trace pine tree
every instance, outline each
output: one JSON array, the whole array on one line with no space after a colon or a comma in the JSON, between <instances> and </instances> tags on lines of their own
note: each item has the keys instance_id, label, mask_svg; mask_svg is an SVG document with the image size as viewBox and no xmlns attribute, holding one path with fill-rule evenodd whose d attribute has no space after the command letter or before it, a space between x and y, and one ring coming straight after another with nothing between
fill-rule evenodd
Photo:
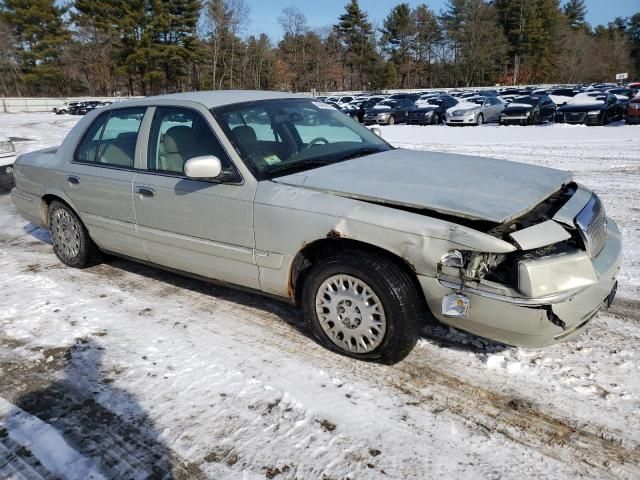
<instances>
[{"instance_id":1,"label":"pine tree","mask_svg":"<svg viewBox=\"0 0 640 480\"><path fill-rule=\"evenodd\" d=\"M564 5L563 10L564 15L567 17L569 24L572 29L588 28L588 24L586 20L587 9L585 5L584 0L568 0L568 2Z\"/></svg>"},{"instance_id":2,"label":"pine tree","mask_svg":"<svg viewBox=\"0 0 640 480\"><path fill-rule=\"evenodd\" d=\"M432 88L432 62L435 55L435 48L442 42L443 38L442 31L435 14L426 5L422 4L415 8L413 15L415 19L415 38L413 48L415 53L416 61L421 64L426 64L427 74L426 85Z\"/></svg>"},{"instance_id":3,"label":"pine tree","mask_svg":"<svg viewBox=\"0 0 640 480\"><path fill-rule=\"evenodd\" d=\"M406 89L411 66L411 54L415 40L415 22L408 4L402 3L393 8L383 23L381 43L385 51L389 54L391 59L400 73L400 86Z\"/></svg>"},{"instance_id":4,"label":"pine tree","mask_svg":"<svg viewBox=\"0 0 640 480\"><path fill-rule=\"evenodd\" d=\"M6 0L0 4L0 16L9 26L16 43L17 55L19 62L21 79L32 94L42 92L59 95L65 93L65 80L62 69L61 58L64 47L69 41L70 34L63 20L66 9L57 5L54 0Z\"/></svg>"},{"instance_id":5,"label":"pine tree","mask_svg":"<svg viewBox=\"0 0 640 480\"><path fill-rule=\"evenodd\" d=\"M375 66L377 58L373 41L373 29L371 23L368 21L366 13L361 10L357 0L351 0L351 2L345 6L345 13L339 17L339 23L333 27L337 31L337 36L343 48L345 56L345 65L350 69L352 77L351 88L356 89L362 88L365 84L365 79L373 70Z\"/></svg>"}]
</instances>

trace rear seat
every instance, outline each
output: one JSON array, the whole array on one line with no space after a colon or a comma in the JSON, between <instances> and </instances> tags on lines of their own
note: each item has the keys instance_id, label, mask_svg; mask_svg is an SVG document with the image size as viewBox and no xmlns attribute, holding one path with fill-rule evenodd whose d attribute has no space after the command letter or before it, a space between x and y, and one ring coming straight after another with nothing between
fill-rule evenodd
<instances>
[{"instance_id":1,"label":"rear seat","mask_svg":"<svg viewBox=\"0 0 640 480\"><path fill-rule=\"evenodd\" d=\"M135 148L137 140L137 132L125 132L118 135L115 139L101 142L100 147L101 151L98 162L107 164L127 167L132 168L134 165Z\"/></svg>"}]
</instances>

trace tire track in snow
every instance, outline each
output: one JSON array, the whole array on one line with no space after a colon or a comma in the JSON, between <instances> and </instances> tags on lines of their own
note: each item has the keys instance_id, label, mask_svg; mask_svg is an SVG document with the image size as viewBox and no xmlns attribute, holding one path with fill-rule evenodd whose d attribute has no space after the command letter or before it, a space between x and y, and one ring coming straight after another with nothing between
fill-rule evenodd
<instances>
[{"instance_id":1,"label":"tire track in snow","mask_svg":"<svg viewBox=\"0 0 640 480\"><path fill-rule=\"evenodd\" d=\"M601 478L634 478L640 471L640 449L623 446L622 440L593 425L582 427L539 410L532 404L519 398L490 390L462 380L449 372L455 371L455 365L425 349L418 348L408 359L392 367L356 363L342 358L343 367L359 377L365 375L371 383L393 388L415 399L421 407L461 417L489 434L496 432L515 442L537 450L568 465L578 466L583 463L584 474L597 470ZM206 292L207 283L185 280L191 286L186 289L180 285L182 277L164 272L159 273L160 280L150 278L148 270L154 268L134 265L126 268L135 271L146 271L147 275L130 282L150 296L165 296L174 295L207 312L223 311L241 313L242 320L251 322L277 335L252 340L265 347L285 350L292 354L298 354L304 349L305 358L313 357L315 364L326 365L329 359L335 366L335 356L321 348L309 348L309 342L299 330L302 326L293 307L266 300L273 312L238 303L228 304L228 298L222 301ZM114 272L115 266L104 264L94 269L95 274L112 278L121 276L122 271ZM245 301L248 294L227 292L234 301ZM174 284L168 286L160 283L168 277ZM428 394L421 393L426 389L430 390ZM382 378L380 370L386 371ZM122 265L118 259L115 264ZM217 290L223 287L211 287Z\"/></svg>"}]
</instances>

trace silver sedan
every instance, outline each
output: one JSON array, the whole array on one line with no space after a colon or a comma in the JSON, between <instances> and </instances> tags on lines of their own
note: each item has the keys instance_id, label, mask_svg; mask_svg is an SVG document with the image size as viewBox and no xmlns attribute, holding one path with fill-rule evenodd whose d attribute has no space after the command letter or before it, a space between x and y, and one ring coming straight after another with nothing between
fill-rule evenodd
<instances>
[{"instance_id":1,"label":"silver sedan","mask_svg":"<svg viewBox=\"0 0 640 480\"><path fill-rule=\"evenodd\" d=\"M491 97L477 96L469 98L449 109L446 112L445 120L448 125L479 125L490 122L498 122L500 114L506 105L504 101L496 97Z\"/></svg>"},{"instance_id":2,"label":"silver sedan","mask_svg":"<svg viewBox=\"0 0 640 480\"><path fill-rule=\"evenodd\" d=\"M104 252L283 299L301 306L308 326L320 343L335 351L358 359L391 363L403 359L415 345L424 319L431 316L446 324L511 345L541 346L577 336L604 305L613 301L621 252L620 232L614 221L607 217L598 195L575 183L569 172L486 158L397 149L335 108L304 96L270 92L222 91L167 95L121 103L93 110L76 125L60 146L19 156L15 165L14 205L27 220L51 230L54 252L64 264L82 269L100 261Z\"/></svg>"}]
</instances>

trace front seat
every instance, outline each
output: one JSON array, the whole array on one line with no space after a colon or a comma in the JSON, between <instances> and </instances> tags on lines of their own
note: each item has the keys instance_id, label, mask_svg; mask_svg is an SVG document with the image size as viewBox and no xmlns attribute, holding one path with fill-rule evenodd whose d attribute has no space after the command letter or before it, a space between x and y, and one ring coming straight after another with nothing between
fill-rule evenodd
<instances>
[{"instance_id":1,"label":"front seat","mask_svg":"<svg viewBox=\"0 0 640 480\"><path fill-rule=\"evenodd\" d=\"M162 153L159 157L159 162L158 169L164 171L180 173L184 173L184 164L186 160L195 156L196 140L192 128L182 125L169 128L162 138Z\"/></svg>"},{"instance_id":2,"label":"front seat","mask_svg":"<svg viewBox=\"0 0 640 480\"><path fill-rule=\"evenodd\" d=\"M257 136L253 128L245 125L246 126L238 126L232 129L232 134L236 141L246 149L252 149L257 142Z\"/></svg>"}]
</instances>

